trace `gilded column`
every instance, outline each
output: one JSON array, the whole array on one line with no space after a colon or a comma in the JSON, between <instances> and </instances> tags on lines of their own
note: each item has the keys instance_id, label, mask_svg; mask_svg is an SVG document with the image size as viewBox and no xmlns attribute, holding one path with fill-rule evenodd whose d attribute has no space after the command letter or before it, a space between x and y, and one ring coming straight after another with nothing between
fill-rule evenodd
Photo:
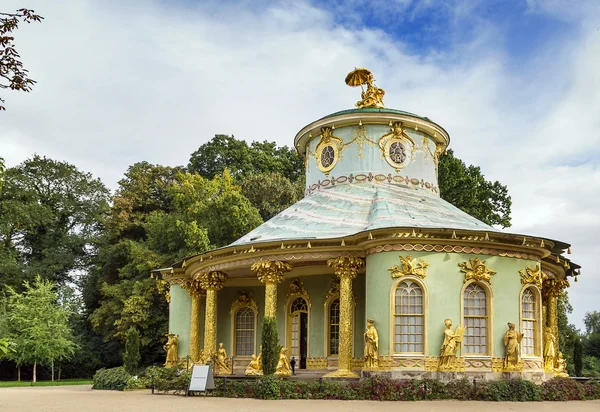
<instances>
[{"instance_id":1,"label":"gilded column","mask_svg":"<svg viewBox=\"0 0 600 412\"><path fill-rule=\"evenodd\" d=\"M217 320L216 316L217 304L217 292L223 288L227 276L225 273L218 271L211 271L198 274L197 277L202 287L206 292L205 326L204 337L204 356L206 360L211 357L216 353L217 343Z\"/></svg>"},{"instance_id":2,"label":"gilded column","mask_svg":"<svg viewBox=\"0 0 600 412\"><path fill-rule=\"evenodd\" d=\"M200 358L200 318L201 300L204 295L205 297L205 292L202 288L200 282L197 280L188 280L181 285L188 293L192 301L191 305L190 326L190 340L189 355L193 363L199 362Z\"/></svg>"},{"instance_id":3,"label":"gilded column","mask_svg":"<svg viewBox=\"0 0 600 412\"><path fill-rule=\"evenodd\" d=\"M276 317L277 307L277 286L283 279L284 273L288 272L292 270L292 266L286 262L278 261L264 261L262 260L253 264L251 268L258 278L265 286L265 317Z\"/></svg>"},{"instance_id":4,"label":"gilded column","mask_svg":"<svg viewBox=\"0 0 600 412\"><path fill-rule=\"evenodd\" d=\"M335 274L340 278L340 305L339 324L340 322L338 357L338 369L324 376L334 378L359 377L352 370L351 364L352 360L352 342L353 338L352 317L352 281L357 275L358 270L364 266L364 260L360 258L350 257L341 257L328 260L328 266L333 267Z\"/></svg>"},{"instance_id":5,"label":"gilded column","mask_svg":"<svg viewBox=\"0 0 600 412\"><path fill-rule=\"evenodd\" d=\"M546 327L549 329L555 340L555 350L557 354L560 350L558 340L558 318L557 301L558 297L562 295L563 289L569 286L569 282L564 279L548 279L543 282L543 294L546 301ZM544 333L545 341L544 343L545 347L549 344L548 340L549 336Z\"/></svg>"}]
</instances>

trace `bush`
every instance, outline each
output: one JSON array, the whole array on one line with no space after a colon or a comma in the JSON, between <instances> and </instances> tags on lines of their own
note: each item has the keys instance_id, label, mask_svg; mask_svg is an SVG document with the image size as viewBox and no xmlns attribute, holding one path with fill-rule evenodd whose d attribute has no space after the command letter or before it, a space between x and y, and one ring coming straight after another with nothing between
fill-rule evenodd
<instances>
[{"instance_id":1,"label":"bush","mask_svg":"<svg viewBox=\"0 0 600 412\"><path fill-rule=\"evenodd\" d=\"M132 326L128 331L126 337L125 352L124 350L123 357L124 367L126 371L132 375L136 374L140 359L140 353L139 349L140 345L140 335L137 329Z\"/></svg>"},{"instance_id":2,"label":"bush","mask_svg":"<svg viewBox=\"0 0 600 412\"><path fill-rule=\"evenodd\" d=\"M593 400L596 399L600 399L600 382L598 381L589 381L582 386L584 386L585 394L585 399L589 399Z\"/></svg>"},{"instance_id":3,"label":"bush","mask_svg":"<svg viewBox=\"0 0 600 412\"><path fill-rule=\"evenodd\" d=\"M151 382L149 378L145 377L132 376L128 381L125 387L125 389L145 389L151 387Z\"/></svg>"},{"instance_id":4,"label":"bush","mask_svg":"<svg viewBox=\"0 0 600 412\"><path fill-rule=\"evenodd\" d=\"M263 322L261 335L262 351L262 360L263 372L265 376L274 374L279 360L280 348L278 336L276 319L273 317L264 317Z\"/></svg>"},{"instance_id":5,"label":"bush","mask_svg":"<svg viewBox=\"0 0 600 412\"><path fill-rule=\"evenodd\" d=\"M276 399L280 399L281 394L280 387L280 380L278 376L272 375L268 375L262 377L257 380L257 384L255 392L257 397L261 399L268 399L272 400ZM264 353L264 345L263 347L263 355Z\"/></svg>"},{"instance_id":6,"label":"bush","mask_svg":"<svg viewBox=\"0 0 600 412\"><path fill-rule=\"evenodd\" d=\"M123 367L115 367L117 368L105 369L103 368L97 371L93 377L93 384L92 389L109 390L124 390L131 376Z\"/></svg>"},{"instance_id":7,"label":"bush","mask_svg":"<svg viewBox=\"0 0 600 412\"><path fill-rule=\"evenodd\" d=\"M451 381L445 384L446 399L468 400L472 397L474 388L472 384L465 378L464 379Z\"/></svg>"},{"instance_id":8,"label":"bush","mask_svg":"<svg viewBox=\"0 0 600 412\"><path fill-rule=\"evenodd\" d=\"M356 397L359 399L387 401L399 401L397 400L409 401L419 399L423 399L425 392L423 386L414 386L412 381L401 381L379 376L375 376L366 379L362 379L359 383L351 386L356 392Z\"/></svg>"},{"instance_id":9,"label":"bush","mask_svg":"<svg viewBox=\"0 0 600 412\"><path fill-rule=\"evenodd\" d=\"M586 392L584 386L575 381L568 378L559 378L557 377L545 382L541 386L541 395L543 400L548 401L556 401L579 400L585 399Z\"/></svg>"},{"instance_id":10,"label":"bush","mask_svg":"<svg viewBox=\"0 0 600 412\"><path fill-rule=\"evenodd\" d=\"M189 386L189 383L191 379L191 368L189 371L184 368L170 367L172 368L158 367L153 366L146 369L143 374L151 385L159 392L163 392L182 393L186 391Z\"/></svg>"}]
</instances>

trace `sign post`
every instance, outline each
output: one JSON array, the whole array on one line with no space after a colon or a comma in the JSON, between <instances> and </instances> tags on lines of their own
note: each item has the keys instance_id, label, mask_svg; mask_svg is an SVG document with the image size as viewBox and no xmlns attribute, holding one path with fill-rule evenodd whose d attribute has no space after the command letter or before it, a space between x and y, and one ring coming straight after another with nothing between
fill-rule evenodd
<instances>
[{"instance_id":1,"label":"sign post","mask_svg":"<svg viewBox=\"0 0 600 412\"><path fill-rule=\"evenodd\" d=\"M186 392L186 398L189 394L189 392L205 392L205 397L208 390L216 389L215 388L213 373L212 369L210 365L193 365L192 371L192 375L190 381L189 386Z\"/></svg>"}]
</instances>

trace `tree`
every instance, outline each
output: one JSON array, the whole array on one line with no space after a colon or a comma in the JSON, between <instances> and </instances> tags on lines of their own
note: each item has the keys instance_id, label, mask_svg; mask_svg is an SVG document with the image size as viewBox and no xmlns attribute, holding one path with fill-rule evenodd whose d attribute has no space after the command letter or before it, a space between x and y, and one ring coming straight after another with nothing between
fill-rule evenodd
<instances>
[{"instance_id":1,"label":"tree","mask_svg":"<svg viewBox=\"0 0 600 412\"><path fill-rule=\"evenodd\" d=\"M33 284L24 281L24 293L18 293L13 289L9 287L9 303L8 316L10 331L9 339L14 343L15 352L9 356L20 366L24 364L33 364L33 382L37 380L37 364L51 364L58 359L69 359L74 353L76 346L72 339L69 323L69 312L58 304L58 295L55 289L56 284L37 276Z\"/></svg>"},{"instance_id":2,"label":"tree","mask_svg":"<svg viewBox=\"0 0 600 412\"><path fill-rule=\"evenodd\" d=\"M11 33L19 28L19 23L41 22L43 18L32 10L24 9L19 9L14 13L4 13L0 12L0 89L20 90L25 92L29 92L35 81L28 77L28 71L24 68L14 44L14 38ZM4 100L0 97L0 111L5 110Z\"/></svg>"},{"instance_id":3,"label":"tree","mask_svg":"<svg viewBox=\"0 0 600 412\"><path fill-rule=\"evenodd\" d=\"M3 158L1 156L0 158L0 194L2 191L3 177L5 169L5 162Z\"/></svg>"},{"instance_id":4,"label":"tree","mask_svg":"<svg viewBox=\"0 0 600 412\"><path fill-rule=\"evenodd\" d=\"M135 375L139 364L140 358L140 335L136 328L132 327L127 331L125 350L123 356L124 367L127 372L132 375Z\"/></svg>"},{"instance_id":5,"label":"tree","mask_svg":"<svg viewBox=\"0 0 600 412\"><path fill-rule=\"evenodd\" d=\"M209 179L221 174L227 168L233 177L239 181L253 174L273 172L283 175L293 183L304 175L304 162L294 149L286 146L278 147L275 142L253 142L250 146L243 140L237 140L233 136L223 135L216 135L211 141L201 145L199 149L191 154L188 166L188 171L197 173L203 177Z\"/></svg>"},{"instance_id":6,"label":"tree","mask_svg":"<svg viewBox=\"0 0 600 412\"><path fill-rule=\"evenodd\" d=\"M261 335L262 353L262 366L264 375L272 375L275 373L279 358L280 349L276 319L273 317L265 317L263 320Z\"/></svg>"},{"instance_id":7,"label":"tree","mask_svg":"<svg viewBox=\"0 0 600 412\"><path fill-rule=\"evenodd\" d=\"M76 271L85 271L89 266L96 251L95 244L98 236L103 228L102 222L108 209L108 190L98 179L94 179L90 174L79 171L75 166L36 155L15 167L6 170L4 186L0 196L0 283L19 288L24 280L31 281L38 273L42 277L62 284L74 280L73 275Z\"/></svg>"},{"instance_id":8,"label":"tree","mask_svg":"<svg viewBox=\"0 0 600 412\"><path fill-rule=\"evenodd\" d=\"M499 225L505 228L510 226L511 199L505 186L497 181L493 182L485 180L480 168L472 165L468 166L461 160L455 157L453 150L448 150L447 154L441 157L439 164L438 178L441 197L468 214L490 225Z\"/></svg>"},{"instance_id":9,"label":"tree","mask_svg":"<svg viewBox=\"0 0 600 412\"><path fill-rule=\"evenodd\" d=\"M583 364L583 358L582 360L583 352L583 348L581 340L579 338L575 340L573 352L574 352L574 370L575 376L579 377L582 376Z\"/></svg>"},{"instance_id":10,"label":"tree","mask_svg":"<svg viewBox=\"0 0 600 412\"><path fill-rule=\"evenodd\" d=\"M557 299L558 334L558 339L559 347L566 360L569 374L574 374L574 349L576 340L580 339L580 331L572 324L568 324L568 314L572 313L573 309L570 303L568 292L564 291Z\"/></svg>"},{"instance_id":11,"label":"tree","mask_svg":"<svg viewBox=\"0 0 600 412\"><path fill-rule=\"evenodd\" d=\"M600 333L600 311L595 311L591 312L586 312L584 319L584 324L586 328L586 334L590 335L591 334Z\"/></svg>"},{"instance_id":12,"label":"tree","mask_svg":"<svg viewBox=\"0 0 600 412\"><path fill-rule=\"evenodd\" d=\"M289 179L278 173L262 173L251 175L244 180L242 187L243 194L258 210L263 220L267 221L280 212L297 202L301 197L298 196L298 192L295 186Z\"/></svg>"}]
</instances>

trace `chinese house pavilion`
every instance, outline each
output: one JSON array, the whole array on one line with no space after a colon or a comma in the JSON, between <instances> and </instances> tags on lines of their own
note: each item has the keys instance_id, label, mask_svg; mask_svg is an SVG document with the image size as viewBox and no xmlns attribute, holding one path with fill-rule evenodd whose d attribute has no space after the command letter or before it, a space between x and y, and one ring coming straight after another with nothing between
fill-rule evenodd
<instances>
[{"instance_id":1,"label":"chinese house pavilion","mask_svg":"<svg viewBox=\"0 0 600 412\"><path fill-rule=\"evenodd\" d=\"M401 379L417 377L476 376L486 380L518 375L538 382L565 373L565 364L558 346L557 298L569 284L567 278L577 276L579 267L564 256L570 245L559 241L503 231L477 220L440 198L437 171L439 159L451 141L446 130L428 118L383 106L384 90L375 86L372 74L367 69L356 69L345 78L348 85L364 88L357 108L326 115L299 130L293 144L306 161L306 197L228 246L190 257L160 272L170 285L169 339L172 359L189 357L194 363L216 358L215 373L231 373L231 366L240 373L260 374L260 331L264 315L276 317L283 358L294 359L297 369L320 370L325 377L350 377L378 373Z\"/></svg>"}]
</instances>

